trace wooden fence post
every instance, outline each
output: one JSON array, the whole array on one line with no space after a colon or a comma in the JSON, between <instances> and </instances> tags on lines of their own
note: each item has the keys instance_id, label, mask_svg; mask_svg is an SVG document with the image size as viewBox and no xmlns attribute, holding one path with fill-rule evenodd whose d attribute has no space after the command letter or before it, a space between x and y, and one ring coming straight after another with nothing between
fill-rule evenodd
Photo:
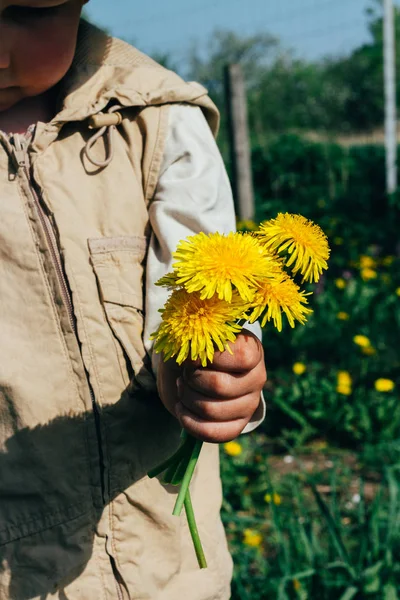
<instances>
[{"instance_id":1,"label":"wooden fence post","mask_svg":"<svg viewBox=\"0 0 400 600\"><path fill-rule=\"evenodd\" d=\"M247 100L242 68L239 64L230 64L225 67L225 88L228 117L228 123L231 163L232 167L232 185L237 217L241 220L254 220L255 213L251 161L251 154L248 127Z\"/></svg>"}]
</instances>

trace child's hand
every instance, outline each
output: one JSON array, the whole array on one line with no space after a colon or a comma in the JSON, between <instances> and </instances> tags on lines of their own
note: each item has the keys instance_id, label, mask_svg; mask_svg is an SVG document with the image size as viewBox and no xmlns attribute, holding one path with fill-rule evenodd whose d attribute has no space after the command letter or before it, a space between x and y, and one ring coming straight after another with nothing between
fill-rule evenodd
<instances>
[{"instance_id":1,"label":"child's hand","mask_svg":"<svg viewBox=\"0 0 400 600\"><path fill-rule=\"evenodd\" d=\"M179 367L174 360L159 363L158 386L161 399L168 410L179 419L182 426L193 436L203 441L217 443L227 442L238 436L249 422L259 405L261 392L266 380L263 350L261 343L252 333L242 330L235 343L231 345L232 355L228 352L216 352L212 364L205 368L200 365L199 361L194 362L189 360Z\"/></svg>"}]
</instances>

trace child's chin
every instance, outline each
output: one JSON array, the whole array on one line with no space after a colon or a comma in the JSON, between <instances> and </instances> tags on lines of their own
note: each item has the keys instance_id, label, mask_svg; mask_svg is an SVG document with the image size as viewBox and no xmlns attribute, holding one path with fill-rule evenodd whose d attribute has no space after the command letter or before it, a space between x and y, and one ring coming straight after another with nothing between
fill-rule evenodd
<instances>
[{"instance_id":1,"label":"child's chin","mask_svg":"<svg viewBox=\"0 0 400 600\"><path fill-rule=\"evenodd\" d=\"M0 113L10 109L22 99L22 95L19 88L15 87L9 87L4 89L0 89Z\"/></svg>"}]
</instances>

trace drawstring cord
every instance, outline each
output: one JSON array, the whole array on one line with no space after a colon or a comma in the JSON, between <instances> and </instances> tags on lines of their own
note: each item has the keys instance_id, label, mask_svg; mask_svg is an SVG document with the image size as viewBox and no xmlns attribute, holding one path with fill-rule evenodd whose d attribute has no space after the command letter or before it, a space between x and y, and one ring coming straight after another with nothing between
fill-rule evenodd
<instances>
[{"instance_id":1,"label":"drawstring cord","mask_svg":"<svg viewBox=\"0 0 400 600\"><path fill-rule=\"evenodd\" d=\"M118 110L123 107L116 105L110 108L107 113L100 113L91 117L89 121L89 129L97 129L93 136L89 138L84 148L83 152L90 163L100 168L105 168L110 164L114 156L113 134L114 128L122 123L122 115ZM104 136L106 133L105 145L106 143L106 156L103 161L96 159L92 154L92 150L98 139Z\"/></svg>"}]
</instances>

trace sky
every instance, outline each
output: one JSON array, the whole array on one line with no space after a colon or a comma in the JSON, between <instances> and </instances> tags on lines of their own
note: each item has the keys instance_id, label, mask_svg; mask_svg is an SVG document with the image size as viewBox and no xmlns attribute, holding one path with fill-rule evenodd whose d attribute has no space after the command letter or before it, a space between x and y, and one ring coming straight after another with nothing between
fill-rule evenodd
<instances>
[{"instance_id":1,"label":"sky","mask_svg":"<svg viewBox=\"0 0 400 600\"><path fill-rule=\"evenodd\" d=\"M244 35L267 32L279 37L286 48L292 48L297 56L315 60L326 55L343 55L368 39L365 10L374 0L148 0L144 3L131 0L91 0L87 10L90 18L99 25L107 27L112 34L132 42L145 53L170 53L177 61L182 60L193 42L203 51L207 48L207 41L215 29L231 30Z\"/></svg>"}]
</instances>

